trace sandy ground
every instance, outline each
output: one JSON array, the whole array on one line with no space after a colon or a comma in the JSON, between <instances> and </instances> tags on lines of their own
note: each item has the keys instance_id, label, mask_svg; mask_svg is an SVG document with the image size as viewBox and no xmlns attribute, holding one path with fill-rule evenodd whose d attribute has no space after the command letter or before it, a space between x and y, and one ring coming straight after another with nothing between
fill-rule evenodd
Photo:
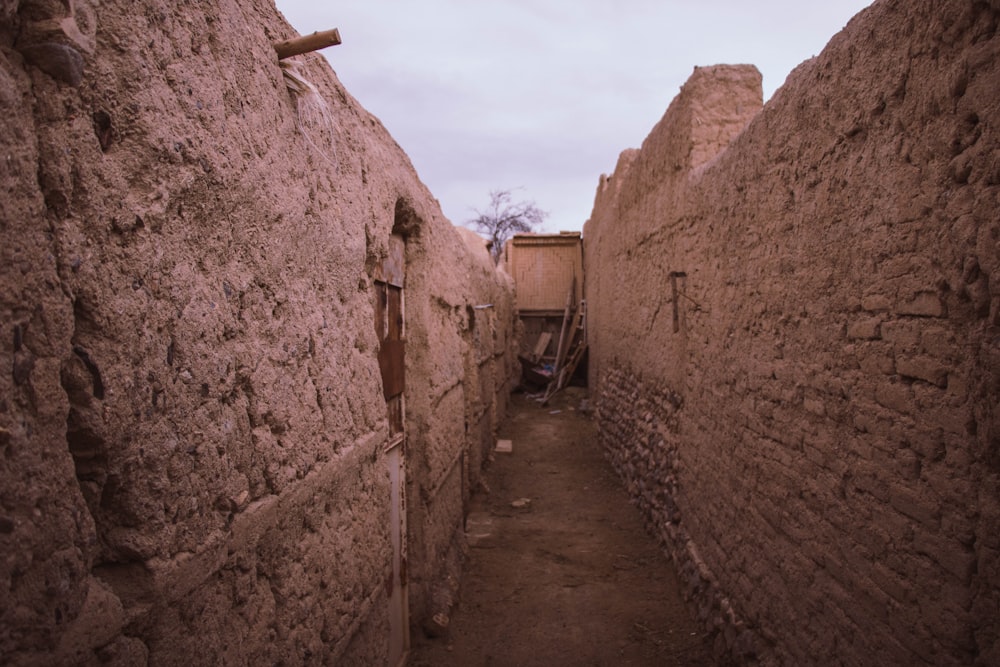
<instances>
[{"instance_id":1,"label":"sandy ground","mask_svg":"<svg viewBox=\"0 0 1000 667\"><path fill-rule=\"evenodd\" d=\"M416 667L447 665L544 666L565 665L713 665L706 639L693 622L690 609L681 596L673 567L643 528L641 519L600 450L593 423L580 412L582 390L569 388L544 408L522 395L515 396L510 419L501 427L500 437L513 440L512 454L497 453L485 476L486 486L473 497L467 523L470 551L458 601L446 635L437 639L415 636L409 665Z\"/></svg>"}]
</instances>

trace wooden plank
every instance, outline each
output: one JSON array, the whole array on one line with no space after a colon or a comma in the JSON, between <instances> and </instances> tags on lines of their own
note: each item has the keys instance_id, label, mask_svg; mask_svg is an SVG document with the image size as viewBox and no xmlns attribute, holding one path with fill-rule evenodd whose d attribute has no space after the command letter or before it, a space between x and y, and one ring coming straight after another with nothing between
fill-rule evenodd
<instances>
[{"instance_id":1,"label":"wooden plank","mask_svg":"<svg viewBox=\"0 0 1000 667\"><path fill-rule=\"evenodd\" d=\"M574 324L571 330L570 341L568 347L570 351L564 364L557 365L557 370L553 379L547 387L545 396L543 398L542 405L546 405L551 397L568 383L581 360L587 348L586 327L586 302L581 300L574 318Z\"/></svg>"},{"instance_id":2,"label":"wooden plank","mask_svg":"<svg viewBox=\"0 0 1000 667\"><path fill-rule=\"evenodd\" d=\"M548 385L544 396L541 402L541 406L546 406L553 395L565 387L573 375L587 348L587 344L581 340L579 345L575 348L566 365Z\"/></svg>"},{"instance_id":3,"label":"wooden plank","mask_svg":"<svg viewBox=\"0 0 1000 667\"><path fill-rule=\"evenodd\" d=\"M582 341L575 349L562 373L560 374L558 388L561 389L569 382L576 370L587 348L587 344Z\"/></svg>"},{"instance_id":4,"label":"wooden plank","mask_svg":"<svg viewBox=\"0 0 1000 667\"><path fill-rule=\"evenodd\" d=\"M402 289L391 286L388 289L387 332L386 338L393 340L403 340L403 314L402 310L403 306L402 301L403 298Z\"/></svg>"},{"instance_id":5,"label":"wooden plank","mask_svg":"<svg viewBox=\"0 0 1000 667\"><path fill-rule=\"evenodd\" d=\"M399 288L404 288L405 268L405 240L398 233L390 236L386 256L377 263L372 276L374 280L384 282Z\"/></svg>"},{"instance_id":6,"label":"wooden plank","mask_svg":"<svg viewBox=\"0 0 1000 667\"><path fill-rule=\"evenodd\" d=\"M378 357L383 383L384 398L388 399L403 393L405 389L405 342L398 340L386 340L381 343L378 353Z\"/></svg>"},{"instance_id":7,"label":"wooden plank","mask_svg":"<svg viewBox=\"0 0 1000 667\"><path fill-rule=\"evenodd\" d=\"M559 363L562 359L566 351L566 335L572 310L574 295L575 297L575 274L568 294L564 312L558 347L557 348L555 372L559 370Z\"/></svg>"},{"instance_id":8,"label":"wooden plank","mask_svg":"<svg viewBox=\"0 0 1000 667\"><path fill-rule=\"evenodd\" d=\"M581 325L582 311L578 308L573 317L572 324L569 329L565 344L561 350L561 354L557 356L555 367L557 371L562 369L566 361L566 358L576 341L577 335L581 330Z\"/></svg>"},{"instance_id":9,"label":"wooden plank","mask_svg":"<svg viewBox=\"0 0 1000 667\"><path fill-rule=\"evenodd\" d=\"M396 287L404 288L405 266L405 241L401 235L393 234L389 238L388 255L383 263L383 270L386 282Z\"/></svg>"},{"instance_id":10,"label":"wooden plank","mask_svg":"<svg viewBox=\"0 0 1000 667\"><path fill-rule=\"evenodd\" d=\"M403 396L400 394L386 399L387 414L389 423L391 440L396 440L392 436L397 436L403 433L404 427Z\"/></svg>"},{"instance_id":11,"label":"wooden plank","mask_svg":"<svg viewBox=\"0 0 1000 667\"><path fill-rule=\"evenodd\" d=\"M374 321L375 329L379 342L385 339L387 335L387 327L386 316L388 305L388 288L386 284L376 282L374 285L375 296L374 313Z\"/></svg>"},{"instance_id":12,"label":"wooden plank","mask_svg":"<svg viewBox=\"0 0 1000 667\"><path fill-rule=\"evenodd\" d=\"M341 44L341 37L338 29L335 28L331 30L315 32L309 35L290 39L272 44L280 60L314 51L324 48Z\"/></svg>"},{"instance_id":13,"label":"wooden plank","mask_svg":"<svg viewBox=\"0 0 1000 667\"><path fill-rule=\"evenodd\" d=\"M552 334L549 332L542 332L539 336L530 358L534 362L538 362L542 357L552 338Z\"/></svg>"}]
</instances>

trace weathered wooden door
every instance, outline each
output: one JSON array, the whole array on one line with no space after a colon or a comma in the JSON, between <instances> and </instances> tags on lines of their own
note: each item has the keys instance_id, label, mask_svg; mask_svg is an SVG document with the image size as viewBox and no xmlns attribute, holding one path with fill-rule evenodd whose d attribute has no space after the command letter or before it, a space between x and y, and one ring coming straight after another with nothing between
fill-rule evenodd
<instances>
[{"instance_id":1,"label":"weathered wooden door","mask_svg":"<svg viewBox=\"0 0 1000 667\"><path fill-rule=\"evenodd\" d=\"M390 665L404 665L409 645L409 629L406 566L405 429L405 342L404 311L405 243L401 236L391 235L388 255L377 265L374 276L376 296L375 325L379 341L378 356L389 425L389 436L385 448L391 485L390 514L393 561L392 579L389 584L390 624Z\"/></svg>"}]
</instances>

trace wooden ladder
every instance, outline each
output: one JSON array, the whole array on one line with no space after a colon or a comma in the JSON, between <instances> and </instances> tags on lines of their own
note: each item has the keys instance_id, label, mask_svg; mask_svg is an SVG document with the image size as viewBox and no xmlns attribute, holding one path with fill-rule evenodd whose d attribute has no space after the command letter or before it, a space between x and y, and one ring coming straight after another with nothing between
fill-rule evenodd
<instances>
[{"instance_id":1,"label":"wooden ladder","mask_svg":"<svg viewBox=\"0 0 1000 667\"><path fill-rule=\"evenodd\" d=\"M551 397L568 383L579 364L587 347L586 336L586 300L581 300L573 318L573 322L568 331L568 343L565 348L569 351L564 354L564 359L557 358L552 381L550 381L542 401L542 406L546 405Z\"/></svg>"}]
</instances>

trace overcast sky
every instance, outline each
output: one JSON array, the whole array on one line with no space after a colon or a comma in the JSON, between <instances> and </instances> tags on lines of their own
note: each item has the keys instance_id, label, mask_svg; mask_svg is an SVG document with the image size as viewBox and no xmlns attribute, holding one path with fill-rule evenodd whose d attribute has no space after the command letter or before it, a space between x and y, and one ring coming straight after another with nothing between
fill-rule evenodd
<instances>
[{"instance_id":1,"label":"overcast sky","mask_svg":"<svg viewBox=\"0 0 1000 667\"><path fill-rule=\"evenodd\" d=\"M517 199L530 200L549 213L543 231L580 230L589 216L600 174L612 172L622 149L639 146L696 66L751 62L762 71L766 100L796 65L820 52L831 37L872 0L755 0L507 0L503 2L456 0L327 0L276 0L277 7L301 34L338 27L344 44L322 51L350 93L381 120L409 156L424 183L439 200L445 215L457 225L475 216L473 209L486 207L491 189L514 189Z\"/></svg>"}]
</instances>

